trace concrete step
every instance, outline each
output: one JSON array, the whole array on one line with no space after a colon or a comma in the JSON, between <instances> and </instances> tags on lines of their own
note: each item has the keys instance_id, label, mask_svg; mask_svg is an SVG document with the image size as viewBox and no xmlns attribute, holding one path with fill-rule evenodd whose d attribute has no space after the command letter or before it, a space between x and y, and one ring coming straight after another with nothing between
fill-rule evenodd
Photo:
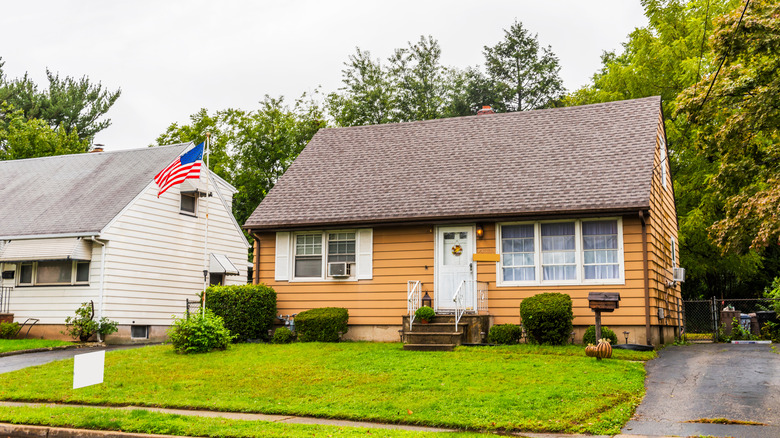
<instances>
[{"instance_id":1,"label":"concrete step","mask_svg":"<svg viewBox=\"0 0 780 438\"><path fill-rule=\"evenodd\" d=\"M449 332L409 332L405 333L405 342L412 344L452 344L457 345L461 344L463 332L447 331Z\"/></svg>"},{"instance_id":2,"label":"concrete step","mask_svg":"<svg viewBox=\"0 0 780 438\"><path fill-rule=\"evenodd\" d=\"M450 344L404 344L403 349L410 351L453 351L456 345Z\"/></svg>"},{"instance_id":3,"label":"concrete step","mask_svg":"<svg viewBox=\"0 0 780 438\"><path fill-rule=\"evenodd\" d=\"M455 327L454 323L442 322L430 322L426 324L415 322L412 326L412 331L415 332L455 332ZM458 324L458 331L466 331L469 324Z\"/></svg>"}]
</instances>

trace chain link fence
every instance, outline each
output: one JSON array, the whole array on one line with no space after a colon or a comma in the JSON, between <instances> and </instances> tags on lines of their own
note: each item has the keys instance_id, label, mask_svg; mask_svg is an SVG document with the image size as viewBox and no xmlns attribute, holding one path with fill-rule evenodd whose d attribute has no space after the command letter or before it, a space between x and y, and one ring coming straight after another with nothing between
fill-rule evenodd
<instances>
[{"instance_id":1,"label":"chain link fence","mask_svg":"<svg viewBox=\"0 0 780 438\"><path fill-rule=\"evenodd\" d=\"M692 300L684 301L684 329L685 340L689 342L718 342L719 331L725 331L729 334L733 319L737 318L742 328L758 336L762 327L768 322L780 323L778 316L774 310L780 301L780 299L757 298L753 299L725 299L719 300L714 297L708 300Z\"/></svg>"}]
</instances>

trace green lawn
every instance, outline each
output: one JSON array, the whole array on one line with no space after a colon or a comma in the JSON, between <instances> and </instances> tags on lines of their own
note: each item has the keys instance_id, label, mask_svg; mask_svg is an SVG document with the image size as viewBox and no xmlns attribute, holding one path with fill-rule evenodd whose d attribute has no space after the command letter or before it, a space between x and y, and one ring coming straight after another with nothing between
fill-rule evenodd
<instances>
[{"instance_id":1,"label":"green lawn","mask_svg":"<svg viewBox=\"0 0 780 438\"><path fill-rule=\"evenodd\" d=\"M117 405L137 405L296 415L449 427L473 430L512 430L562 432L618 433L644 395L644 360L654 357L654 352L644 353L615 350L615 359L599 361L585 357L583 347L538 347L522 345L507 347L463 347L453 352L406 352L397 344L368 343L298 344L287 345L238 344L225 351L199 355L176 355L170 346L155 346L109 353L106 357L105 384L72 390L72 359L5 374L0 382L0 399Z\"/></svg>"},{"instance_id":2,"label":"green lawn","mask_svg":"<svg viewBox=\"0 0 780 438\"><path fill-rule=\"evenodd\" d=\"M36 339L19 339L21 340L12 339L14 340L0 339L0 353L32 349L55 347L73 344L71 342Z\"/></svg>"}]
</instances>

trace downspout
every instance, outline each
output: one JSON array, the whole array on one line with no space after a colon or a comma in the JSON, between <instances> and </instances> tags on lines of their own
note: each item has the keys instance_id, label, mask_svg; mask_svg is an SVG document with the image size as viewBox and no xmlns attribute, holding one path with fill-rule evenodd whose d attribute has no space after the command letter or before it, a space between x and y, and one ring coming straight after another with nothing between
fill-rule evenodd
<instances>
[{"instance_id":1,"label":"downspout","mask_svg":"<svg viewBox=\"0 0 780 438\"><path fill-rule=\"evenodd\" d=\"M260 252L260 243L259 238L255 233L250 233L253 238L253 284L259 284Z\"/></svg>"},{"instance_id":2,"label":"downspout","mask_svg":"<svg viewBox=\"0 0 780 438\"><path fill-rule=\"evenodd\" d=\"M98 303L98 322L103 317L104 311L104 287L105 267L105 263L107 252L106 243L102 242L95 237L97 236L91 236L90 239L93 242L102 245L101 252L100 280ZM98 343L103 341L102 337L100 333L97 333Z\"/></svg>"},{"instance_id":3,"label":"downspout","mask_svg":"<svg viewBox=\"0 0 780 438\"><path fill-rule=\"evenodd\" d=\"M642 230L642 253L643 269L644 287L645 309L645 319L646 341L647 345L652 345L651 338L651 323L650 300L649 277L647 243L647 225L645 216L645 212L640 210L638 214L641 220Z\"/></svg>"}]
</instances>

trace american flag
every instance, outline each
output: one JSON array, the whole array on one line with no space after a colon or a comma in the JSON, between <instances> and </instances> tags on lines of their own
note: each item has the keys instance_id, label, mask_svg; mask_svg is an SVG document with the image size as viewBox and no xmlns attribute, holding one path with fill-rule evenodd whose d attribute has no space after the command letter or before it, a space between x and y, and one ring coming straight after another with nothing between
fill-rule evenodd
<instances>
[{"instance_id":1,"label":"american flag","mask_svg":"<svg viewBox=\"0 0 780 438\"><path fill-rule=\"evenodd\" d=\"M200 171L205 143L201 143L178 158L154 177L154 181L159 186L158 198L162 194L169 188L174 185L182 183L186 179L198 179L200 176Z\"/></svg>"}]
</instances>

